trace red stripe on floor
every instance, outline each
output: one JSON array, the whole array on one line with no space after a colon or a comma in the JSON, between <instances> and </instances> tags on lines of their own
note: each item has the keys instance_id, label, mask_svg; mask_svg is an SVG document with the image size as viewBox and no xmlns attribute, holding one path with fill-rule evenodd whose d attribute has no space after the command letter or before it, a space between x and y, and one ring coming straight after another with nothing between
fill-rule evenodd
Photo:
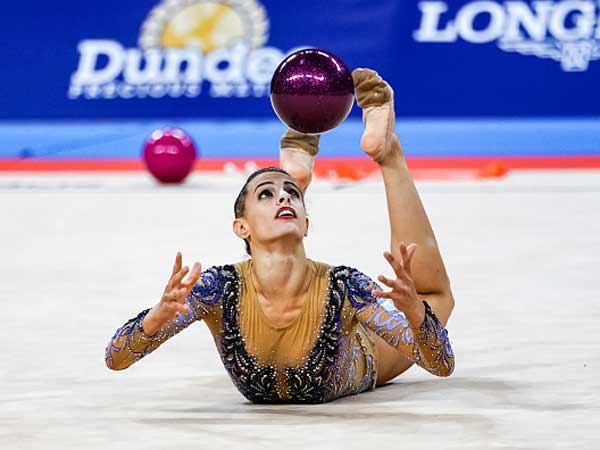
<instances>
[{"instance_id":1,"label":"red stripe on floor","mask_svg":"<svg viewBox=\"0 0 600 450\"><path fill-rule=\"evenodd\" d=\"M412 173L420 178L487 177L496 177L501 176L512 170L591 169L600 169L600 155L595 156L563 156L503 157L407 157L407 163ZM0 172L134 172L146 170L142 160L52 160L30 159L0 159ZM320 177L359 179L369 176L378 171L377 165L368 158L335 158L319 157L315 165L315 174ZM195 171L240 171L249 172L255 168L279 165L277 159L244 159L204 158L197 161Z\"/></svg>"}]
</instances>

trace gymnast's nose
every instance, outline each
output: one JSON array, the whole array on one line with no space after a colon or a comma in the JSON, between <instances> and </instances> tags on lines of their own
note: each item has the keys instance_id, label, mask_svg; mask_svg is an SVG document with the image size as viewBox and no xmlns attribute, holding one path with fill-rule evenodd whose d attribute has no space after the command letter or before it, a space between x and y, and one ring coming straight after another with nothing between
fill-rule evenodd
<instances>
[{"instance_id":1,"label":"gymnast's nose","mask_svg":"<svg viewBox=\"0 0 600 450\"><path fill-rule=\"evenodd\" d=\"M284 190L286 189L281 189L279 193L279 197L278 201L280 205L281 204L285 202L290 203L291 201L291 197L289 193Z\"/></svg>"}]
</instances>

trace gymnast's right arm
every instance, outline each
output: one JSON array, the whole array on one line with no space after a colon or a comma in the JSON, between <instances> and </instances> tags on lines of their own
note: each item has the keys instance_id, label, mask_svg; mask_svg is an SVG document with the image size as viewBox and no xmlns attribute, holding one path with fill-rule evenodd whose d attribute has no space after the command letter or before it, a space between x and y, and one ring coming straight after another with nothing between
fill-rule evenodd
<instances>
[{"instance_id":1,"label":"gymnast's right arm","mask_svg":"<svg viewBox=\"0 0 600 450\"><path fill-rule=\"evenodd\" d=\"M182 280L189 270L187 266L182 268L182 256L178 251L170 280L166 286L160 302L152 308L143 311L120 327L111 339L106 348L105 355L105 361L108 368L121 371L156 349L164 342L197 320L201 319L201 306L195 295L189 296L193 289L201 291L203 287L196 285L201 273L201 267L199 263L195 263L187 281Z\"/></svg>"}]
</instances>

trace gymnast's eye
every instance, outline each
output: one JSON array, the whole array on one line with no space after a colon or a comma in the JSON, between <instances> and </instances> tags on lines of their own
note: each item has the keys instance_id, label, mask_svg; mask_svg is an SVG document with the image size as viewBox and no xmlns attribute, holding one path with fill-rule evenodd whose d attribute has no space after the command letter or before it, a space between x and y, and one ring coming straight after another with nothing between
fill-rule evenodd
<instances>
[{"instance_id":1,"label":"gymnast's eye","mask_svg":"<svg viewBox=\"0 0 600 450\"><path fill-rule=\"evenodd\" d=\"M287 190L287 191L291 196L296 198L300 198L300 193L295 188L291 187L290 186Z\"/></svg>"},{"instance_id":2,"label":"gymnast's eye","mask_svg":"<svg viewBox=\"0 0 600 450\"><path fill-rule=\"evenodd\" d=\"M265 198L271 197L272 195L271 191L267 189L262 191L261 191L258 196L258 198L259 200Z\"/></svg>"}]
</instances>

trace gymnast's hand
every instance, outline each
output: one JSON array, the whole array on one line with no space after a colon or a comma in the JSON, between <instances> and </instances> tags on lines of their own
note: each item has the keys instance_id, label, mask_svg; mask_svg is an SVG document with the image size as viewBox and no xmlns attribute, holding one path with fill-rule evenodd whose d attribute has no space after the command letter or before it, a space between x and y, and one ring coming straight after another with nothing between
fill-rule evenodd
<instances>
[{"instance_id":1,"label":"gymnast's hand","mask_svg":"<svg viewBox=\"0 0 600 450\"><path fill-rule=\"evenodd\" d=\"M411 329L419 329L425 318L425 308L423 303L419 297L412 279L410 265L412 257L416 249L417 245L413 243L406 247L402 241L400 248L402 258L400 262L389 252L384 252L384 256L393 269L397 278L393 280L380 275L377 279L393 290L390 292L385 292L375 289L372 294L381 298L387 298L392 300L397 308L404 313Z\"/></svg>"},{"instance_id":2,"label":"gymnast's hand","mask_svg":"<svg viewBox=\"0 0 600 450\"><path fill-rule=\"evenodd\" d=\"M165 288L161 299L159 303L151 309L142 322L142 326L146 335L153 335L161 328L164 323L175 318L178 312L182 314L186 315L188 311L188 306L183 303L200 277L201 271L201 266L199 262L194 263L192 270L186 281L182 280L189 271L189 266L182 267L182 256L181 252L177 252L175 263L173 267L171 276Z\"/></svg>"}]
</instances>

